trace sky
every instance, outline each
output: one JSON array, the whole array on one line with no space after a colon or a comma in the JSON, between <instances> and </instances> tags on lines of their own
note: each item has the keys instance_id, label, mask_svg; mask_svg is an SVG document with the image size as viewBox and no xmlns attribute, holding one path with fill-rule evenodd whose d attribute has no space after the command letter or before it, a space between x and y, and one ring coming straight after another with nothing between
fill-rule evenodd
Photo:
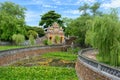
<instances>
[{"instance_id":1,"label":"sky","mask_svg":"<svg viewBox=\"0 0 120 80\"><path fill-rule=\"evenodd\" d=\"M0 2L10 1L20 5L26 8L27 10L25 14L25 20L27 25L34 26L39 26L39 23L41 16L42 15L51 10L55 10L55 12L61 14L62 18L65 17L72 18L76 18L80 16L81 12L79 12L78 8L84 4L84 3L88 3L90 5L94 4L95 2L99 2L101 3L100 10L104 12L109 12L110 8L118 8L118 10L119 10L120 6L120 0L0 0ZM120 12L120 11L119 11L117 12Z\"/></svg>"}]
</instances>

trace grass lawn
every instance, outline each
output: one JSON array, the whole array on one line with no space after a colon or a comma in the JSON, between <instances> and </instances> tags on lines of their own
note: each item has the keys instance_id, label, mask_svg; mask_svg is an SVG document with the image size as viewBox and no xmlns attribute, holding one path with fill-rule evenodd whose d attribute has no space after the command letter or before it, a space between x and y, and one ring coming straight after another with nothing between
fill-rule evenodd
<instances>
[{"instance_id":1,"label":"grass lawn","mask_svg":"<svg viewBox=\"0 0 120 80\"><path fill-rule=\"evenodd\" d=\"M0 50L6 50L10 49L21 48L26 47L24 46L0 46Z\"/></svg>"},{"instance_id":2,"label":"grass lawn","mask_svg":"<svg viewBox=\"0 0 120 80\"><path fill-rule=\"evenodd\" d=\"M42 57L47 58L54 58L61 59L65 60L74 61L77 59L77 55L75 54L70 53L66 52L49 52L51 53L43 54Z\"/></svg>"},{"instance_id":3,"label":"grass lawn","mask_svg":"<svg viewBox=\"0 0 120 80\"><path fill-rule=\"evenodd\" d=\"M32 63L34 64L38 63L40 64L41 62L41 60L43 64L44 62L45 64L47 60L46 60L47 58L49 62L49 59L52 59L50 63L52 63L53 60L54 61L54 59L59 59L63 61L63 60L71 62L75 62L77 58L77 55L76 54L72 54L67 52L49 52L51 53L42 54L41 56L37 56L29 59L28 61L28 59L18 62L20 61L16 62L22 64L16 67L15 65L13 66L11 65L7 67L0 67L0 80L78 80L78 78L76 74L75 68L73 67L71 67L61 66L62 65L60 61L60 64L61 65L57 66L52 65L33 65L28 67L24 66L24 65L28 63L28 64L32 64ZM56 63L55 62L57 61L54 62L53 63L58 64L57 63L58 63L59 64L59 61ZM41 59L45 59L45 61L43 60Z\"/></svg>"},{"instance_id":4,"label":"grass lawn","mask_svg":"<svg viewBox=\"0 0 120 80\"><path fill-rule=\"evenodd\" d=\"M0 80L78 80L77 76L76 75L75 69L73 68L59 67L43 66L35 67L35 66L33 67L0 67Z\"/></svg>"}]
</instances>

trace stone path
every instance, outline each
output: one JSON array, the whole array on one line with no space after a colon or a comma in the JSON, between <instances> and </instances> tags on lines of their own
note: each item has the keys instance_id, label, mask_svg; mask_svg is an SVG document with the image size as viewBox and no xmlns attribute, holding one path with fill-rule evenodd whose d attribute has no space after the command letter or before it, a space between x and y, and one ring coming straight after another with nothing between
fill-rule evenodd
<instances>
[{"instance_id":1,"label":"stone path","mask_svg":"<svg viewBox=\"0 0 120 80\"><path fill-rule=\"evenodd\" d=\"M91 50L93 51L88 51L85 53L83 55L94 60L96 60L96 57L97 51L95 51Z\"/></svg>"}]
</instances>

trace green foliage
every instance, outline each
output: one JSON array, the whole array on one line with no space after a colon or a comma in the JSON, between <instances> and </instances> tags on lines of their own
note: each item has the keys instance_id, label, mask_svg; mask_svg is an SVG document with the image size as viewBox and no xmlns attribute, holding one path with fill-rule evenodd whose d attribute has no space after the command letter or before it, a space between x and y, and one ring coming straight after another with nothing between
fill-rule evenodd
<instances>
[{"instance_id":1,"label":"green foliage","mask_svg":"<svg viewBox=\"0 0 120 80\"><path fill-rule=\"evenodd\" d=\"M97 2L95 3L91 6L86 3L84 3L84 5L79 7L79 11L82 11L82 16L86 16L90 15L90 12L88 11L91 11L91 14L94 16L98 15L97 16L99 15L100 17L102 14L103 13L97 10L100 8L100 3Z\"/></svg>"},{"instance_id":2,"label":"green foliage","mask_svg":"<svg viewBox=\"0 0 120 80\"><path fill-rule=\"evenodd\" d=\"M56 43L59 43L60 41L60 37L56 35L55 38Z\"/></svg>"},{"instance_id":3,"label":"green foliage","mask_svg":"<svg viewBox=\"0 0 120 80\"><path fill-rule=\"evenodd\" d=\"M118 18L117 18L118 16L116 12L114 11L116 10L112 10L111 14L105 15L104 15L101 17L95 17L95 19L94 19L91 27L87 32L86 38L86 42L90 44L95 48L97 48L99 52L99 56L101 56L103 61L102 62L108 63L114 66L118 66L119 64L119 60L120 46L119 48L120 40L120 26L119 28L120 22Z\"/></svg>"},{"instance_id":4,"label":"green foliage","mask_svg":"<svg viewBox=\"0 0 120 80\"><path fill-rule=\"evenodd\" d=\"M89 14L87 12L90 6L86 3L84 3L84 5L79 7L79 11L83 11L83 14L81 15L86 16Z\"/></svg>"},{"instance_id":5,"label":"green foliage","mask_svg":"<svg viewBox=\"0 0 120 80\"><path fill-rule=\"evenodd\" d=\"M68 48L67 50L69 53L78 54L78 51L80 51L80 48L78 47L76 48Z\"/></svg>"},{"instance_id":6,"label":"green foliage","mask_svg":"<svg viewBox=\"0 0 120 80\"><path fill-rule=\"evenodd\" d=\"M0 46L0 50L6 50L19 48L24 48L26 46Z\"/></svg>"},{"instance_id":7,"label":"green foliage","mask_svg":"<svg viewBox=\"0 0 120 80\"><path fill-rule=\"evenodd\" d=\"M75 69L70 67L69 68L67 67L61 67L45 66L38 66L28 67L24 67L20 66L22 67L0 67L0 72L1 72L0 76L0 80L25 80L29 79L30 80L78 80ZM41 59L40 57L46 58L61 59L69 61L73 61L72 62L76 60L77 59L77 55L66 52L50 52L52 53L47 53L40 56L41 57L37 56L38 59L37 62ZM33 62L36 60L36 57L34 57L35 60ZM30 60L31 62L31 59Z\"/></svg>"},{"instance_id":8,"label":"green foliage","mask_svg":"<svg viewBox=\"0 0 120 80\"><path fill-rule=\"evenodd\" d=\"M55 22L56 22L61 26L63 27L63 21L59 18L61 18L61 15L57 13L54 12L56 11L49 11L41 16L41 22L40 20L39 25L43 26L44 24L44 28L48 28L46 27L50 26Z\"/></svg>"},{"instance_id":9,"label":"green foliage","mask_svg":"<svg viewBox=\"0 0 120 80\"><path fill-rule=\"evenodd\" d=\"M0 67L0 73L1 71L0 80L9 80L7 79L12 80L71 80L75 79L73 80L78 80L77 77L76 73L75 75L76 72L74 68L71 68L57 67L41 66L39 67Z\"/></svg>"},{"instance_id":10,"label":"green foliage","mask_svg":"<svg viewBox=\"0 0 120 80\"><path fill-rule=\"evenodd\" d=\"M19 45L23 42L25 41L25 39L24 35L19 34L15 34L12 36L12 40L15 41L16 44Z\"/></svg>"},{"instance_id":11,"label":"green foliage","mask_svg":"<svg viewBox=\"0 0 120 80\"><path fill-rule=\"evenodd\" d=\"M30 35L29 38L30 45L34 45L35 43L34 36L32 35Z\"/></svg>"},{"instance_id":12,"label":"green foliage","mask_svg":"<svg viewBox=\"0 0 120 80\"><path fill-rule=\"evenodd\" d=\"M44 45L52 45L52 41L48 40L45 40L43 41Z\"/></svg>"},{"instance_id":13,"label":"green foliage","mask_svg":"<svg viewBox=\"0 0 120 80\"><path fill-rule=\"evenodd\" d=\"M31 30L37 32L38 36L41 37L45 35L44 30L42 28L38 27L30 26L26 26L26 30L28 31Z\"/></svg>"},{"instance_id":14,"label":"green foliage","mask_svg":"<svg viewBox=\"0 0 120 80\"><path fill-rule=\"evenodd\" d=\"M45 40L43 41L44 45L48 45L48 40Z\"/></svg>"},{"instance_id":15,"label":"green foliage","mask_svg":"<svg viewBox=\"0 0 120 80\"><path fill-rule=\"evenodd\" d=\"M38 34L37 33L36 31L30 30L29 30L27 34L28 38L31 34L34 38L35 39L36 39Z\"/></svg>"},{"instance_id":16,"label":"green foliage","mask_svg":"<svg viewBox=\"0 0 120 80\"><path fill-rule=\"evenodd\" d=\"M66 60L71 61L75 61L77 59L77 55L75 54L74 54L67 52L51 52L49 53L43 54L42 57L47 58L53 58Z\"/></svg>"},{"instance_id":17,"label":"green foliage","mask_svg":"<svg viewBox=\"0 0 120 80\"><path fill-rule=\"evenodd\" d=\"M0 36L1 34L0 39L2 40L11 41L12 39L12 35L15 34L19 34L17 33L24 34L25 34L26 30L24 26L25 24L25 18L24 20L25 16L25 11L26 9L14 3L10 2L3 2L5 3L0 3Z\"/></svg>"},{"instance_id":18,"label":"green foliage","mask_svg":"<svg viewBox=\"0 0 120 80\"><path fill-rule=\"evenodd\" d=\"M67 27L65 31L65 34L72 36L74 36L78 37L76 40L76 41L79 45L80 43L82 47L83 46L85 45L85 38L86 30L88 29L88 25L87 24L88 20L91 20L91 17L89 16L82 16L72 21Z\"/></svg>"},{"instance_id":19,"label":"green foliage","mask_svg":"<svg viewBox=\"0 0 120 80\"><path fill-rule=\"evenodd\" d=\"M47 41L47 45L52 45L52 41L48 40Z\"/></svg>"},{"instance_id":20,"label":"green foliage","mask_svg":"<svg viewBox=\"0 0 120 80\"><path fill-rule=\"evenodd\" d=\"M65 17L61 19L63 20L63 21L66 27L67 27L67 25L71 23L73 20L74 19L70 18Z\"/></svg>"},{"instance_id":21,"label":"green foliage","mask_svg":"<svg viewBox=\"0 0 120 80\"><path fill-rule=\"evenodd\" d=\"M93 4L90 8L90 9L93 14L93 16L99 15L103 15L101 14L103 13L97 10L100 8L100 3L97 2Z\"/></svg>"},{"instance_id":22,"label":"green foliage","mask_svg":"<svg viewBox=\"0 0 120 80\"><path fill-rule=\"evenodd\" d=\"M89 46L85 44L85 40L86 32L89 28L89 26L90 28L92 24L91 23L95 16L100 16L103 14L98 10L100 6L100 3L95 3L91 6L86 3L82 6L80 6L79 11L83 11L83 13L80 17L76 18L78 19L70 20L70 23L67 23L67 26L65 30L65 34L67 35L79 37L76 39L76 43L80 44L82 48L83 47ZM89 35L89 38L93 36L91 35ZM91 32L88 33L87 31L87 35ZM92 12L89 12L90 11Z\"/></svg>"}]
</instances>

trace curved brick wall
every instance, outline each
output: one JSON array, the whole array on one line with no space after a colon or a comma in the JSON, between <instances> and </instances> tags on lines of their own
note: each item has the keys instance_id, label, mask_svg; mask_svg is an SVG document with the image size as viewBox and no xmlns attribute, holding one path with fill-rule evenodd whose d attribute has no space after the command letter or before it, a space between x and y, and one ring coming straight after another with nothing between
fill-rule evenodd
<instances>
[{"instance_id":1,"label":"curved brick wall","mask_svg":"<svg viewBox=\"0 0 120 80\"><path fill-rule=\"evenodd\" d=\"M120 80L120 70L116 68L103 64L98 62L86 57L87 56L81 55L87 53L87 51L90 51L94 49L83 49L85 50L81 50L81 52L79 52L78 60L77 61L75 67L77 74L79 78L79 80Z\"/></svg>"},{"instance_id":2,"label":"curved brick wall","mask_svg":"<svg viewBox=\"0 0 120 80\"><path fill-rule=\"evenodd\" d=\"M77 74L80 80L111 80L111 79L107 77L102 74L98 73L98 72L93 70L85 65L83 64L85 63L83 63L78 60L76 63L75 69L76 67Z\"/></svg>"},{"instance_id":3,"label":"curved brick wall","mask_svg":"<svg viewBox=\"0 0 120 80\"><path fill-rule=\"evenodd\" d=\"M67 46L61 46L63 45L59 46L50 46L36 47L23 48L19 49L14 49L10 50L0 51L0 66L4 66L9 64L15 61L26 58L26 57L30 57L42 54L42 53L53 52L58 51L62 51L66 50Z\"/></svg>"}]
</instances>

